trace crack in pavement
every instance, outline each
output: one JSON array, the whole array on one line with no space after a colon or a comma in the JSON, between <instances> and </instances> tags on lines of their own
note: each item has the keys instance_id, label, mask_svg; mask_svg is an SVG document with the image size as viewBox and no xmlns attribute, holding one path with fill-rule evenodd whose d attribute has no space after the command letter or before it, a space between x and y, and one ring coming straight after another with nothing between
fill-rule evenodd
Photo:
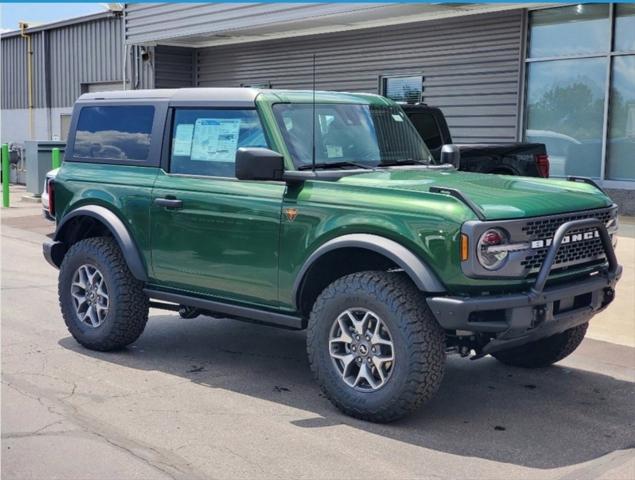
<instances>
[{"instance_id":1,"label":"crack in pavement","mask_svg":"<svg viewBox=\"0 0 635 480\"><path fill-rule=\"evenodd\" d=\"M171 452L128 437L120 431L81 411L70 403L66 401L71 395L61 398L46 393L42 388L4 372L5 384L25 396L35 400L47 409L51 414L59 416L80 428L84 434L95 436L112 446L130 455L136 459L175 480L198 480L209 479L210 477L199 473L192 469L191 464L182 457ZM30 436L51 436L78 435L78 431L58 432L43 432L39 429L33 432L16 432L4 438L22 438ZM49 425L41 428L48 428Z\"/></svg>"}]
</instances>

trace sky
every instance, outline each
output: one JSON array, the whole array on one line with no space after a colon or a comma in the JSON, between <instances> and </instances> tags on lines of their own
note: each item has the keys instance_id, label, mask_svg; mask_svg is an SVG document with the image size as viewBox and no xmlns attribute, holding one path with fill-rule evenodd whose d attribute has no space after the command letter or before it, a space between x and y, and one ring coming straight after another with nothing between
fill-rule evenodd
<instances>
[{"instance_id":1,"label":"sky","mask_svg":"<svg viewBox=\"0 0 635 480\"><path fill-rule=\"evenodd\" d=\"M18 29L18 21L24 21L42 24L90 14L100 12L105 9L105 4L101 3L2 3L0 6L0 32L9 31Z\"/></svg>"}]
</instances>

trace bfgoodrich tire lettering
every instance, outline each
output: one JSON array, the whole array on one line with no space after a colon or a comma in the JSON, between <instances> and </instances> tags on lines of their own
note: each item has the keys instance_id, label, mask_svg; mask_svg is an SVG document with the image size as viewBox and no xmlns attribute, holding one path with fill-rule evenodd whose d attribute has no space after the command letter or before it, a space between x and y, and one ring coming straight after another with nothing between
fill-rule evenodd
<instances>
[{"instance_id":1,"label":"bfgoodrich tire lettering","mask_svg":"<svg viewBox=\"0 0 635 480\"><path fill-rule=\"evenodd\" d=\"M116 242L111 237L95 237L79 241L71 247L65 256L60 269L58 287L59 302L64 320L70 333L78 342L89 349L105 351L121 348L135 341L143 331L148 318L149 302L148 298L143 292L143 284L133 277ZM86 270L86 266L94 266L89 271L98 271L103 278L103 282L108 293L108 310L104 318L95 326L79 318L72 291L78 292L72 281L77 281L77 271Z\"/></svg>"},{"instance_id":2,"label":"bfgoodrich tire lettering","mask_svg":"<svg viewBox=\"0 0 635 480\"><path fill-rule=\"evenodd\" d=\"M535 368L546 367L563 359L570 355L581 343L584 337L588 327L588 322L581 325L552 336L514 348L497 352L492 354L495 358L505 364L513 366L528 368Z\"/></svg>"},{"instance_id":3,"label":"bfgoodrich tire lettering","mask_svg":"<svg viewBox=\"0 0 635 480\"><path fill-rule=\"evenodd\" d=\"M341 277L324 290L316 301L310 316L307 334L307 349L312 370L322 390L335 406L347 414L361 419L378 422L388 422L404 417L433 396L438 389L443 377L445 362L445 334L431 314L419 291L403 273L363 272ZM331 356L329 341L334 320L348 309L363 309L371 311L378 316L390 332L393 348L394 362L390 376L380 388L370 389L355 388L345 382L340 371Z\"/></svg>"}]
</instances>

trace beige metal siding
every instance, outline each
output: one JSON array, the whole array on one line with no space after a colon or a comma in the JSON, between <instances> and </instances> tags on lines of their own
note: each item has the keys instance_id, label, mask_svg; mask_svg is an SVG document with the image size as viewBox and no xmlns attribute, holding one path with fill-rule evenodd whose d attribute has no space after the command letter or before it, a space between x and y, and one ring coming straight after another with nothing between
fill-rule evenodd
<instances>
[{"instance_id":1,"label":"beige metal siding","mask_svg":"<svg viewBox=\"0 0 635 480\"><path fill-rule=\"evenodd\" d=\"M198 55L197 86L233 86L271 83L274 88L312 88L312 54L317 53L317 88L358 92L378 92L380 76L395 74L422 74L425 78L424 102L443 108L456 142L508 142L516 140L522 36L522 10L500 13L476 15L395 26L200 49Z\"/></svg>"}]
</instances>

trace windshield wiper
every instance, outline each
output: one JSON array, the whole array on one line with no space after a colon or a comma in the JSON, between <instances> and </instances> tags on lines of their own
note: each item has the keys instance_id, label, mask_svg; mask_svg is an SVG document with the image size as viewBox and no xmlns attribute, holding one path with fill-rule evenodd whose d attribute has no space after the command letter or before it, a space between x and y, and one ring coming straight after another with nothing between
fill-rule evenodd
<instances>
[{"instance_id":1,"label":"windshield wiper","mask_svg":"<svg viewBox=\"0 0 635 480\"><path fill-rule=\"evenodd\" d=\"M298 166L298 170L308 170L313 169L314 166L317 169L342 168L347 167L353 167L363 169L371 169L372 167L360 163L345 161L338 162L319 162L314 164L305 164Z\"/></svg>"},{"instance_id":2,"label":"windshield wiper","mask_svg":"<svg viewBox=\"0 0 635 480\"><path fill-rule=\"evenodd\" d=\"M382 162L377 166L381 167L384 166L388 166L411 165L427 165L430 163L422 160L406 159L407 160L403 160L389 161Z\"/></svg>"}]
</instances>

